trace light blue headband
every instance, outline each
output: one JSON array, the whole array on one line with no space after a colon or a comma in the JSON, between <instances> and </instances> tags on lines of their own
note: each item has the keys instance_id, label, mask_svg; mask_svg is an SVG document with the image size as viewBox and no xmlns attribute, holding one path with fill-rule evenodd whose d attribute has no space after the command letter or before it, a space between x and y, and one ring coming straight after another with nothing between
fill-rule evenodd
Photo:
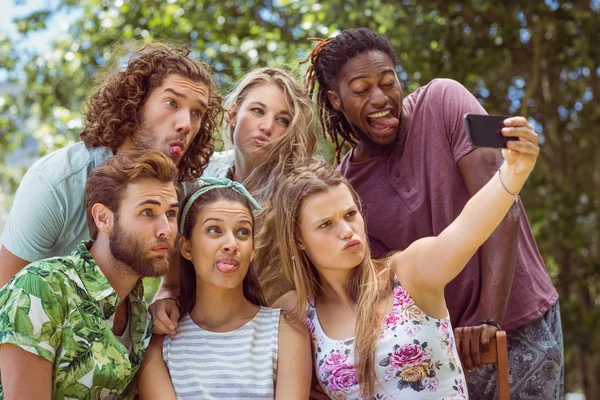
<instances>
[{"instance_id":1,"label":"light blue headband","mask_svg":"<svg viewBox=\"0 0 600 400\"><path fill-rule=\"evenodd\" d=\"M199 197L210 190L221 188L231 188L244 196L255 210L259 211L263 209L258 202L252 196L243 185L227 178L202 178L202 180L205 184L192 195L183 209L179 231L180 235L182 235L187 215L191 207L198 197Z\"/></svg>"}]
</instances>

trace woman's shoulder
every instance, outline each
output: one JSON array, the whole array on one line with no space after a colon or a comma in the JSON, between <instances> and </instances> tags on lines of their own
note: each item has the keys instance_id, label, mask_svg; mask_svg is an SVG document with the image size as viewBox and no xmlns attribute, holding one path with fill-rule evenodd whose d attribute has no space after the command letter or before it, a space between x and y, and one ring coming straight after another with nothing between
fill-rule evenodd
<instances>
[{"instance_id":1,"label":"woman's shoulder","mask_svg":"<svg viewBox=\"0 0 600 400\"><path fill-rule=\"evenodd\" d=\"M272 304L272 308L279 308L285 311L289 311L295 309L298 303L298 295L296 290L291 290L283 295Z\"/></svg>"}]
</instances>

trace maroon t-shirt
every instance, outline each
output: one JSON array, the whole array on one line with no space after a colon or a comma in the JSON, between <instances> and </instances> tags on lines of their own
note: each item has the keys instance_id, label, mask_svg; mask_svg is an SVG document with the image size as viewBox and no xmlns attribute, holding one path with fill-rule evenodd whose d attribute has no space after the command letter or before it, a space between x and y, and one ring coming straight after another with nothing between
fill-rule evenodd
<instances>
[{"instance_id":1,"label":"maroon t-shirt","mask_svg":"<svg viewBox=\"0 0 600 400\"><path fill-rule=\"evenodd\" d=\"M456 163L474 148L468 143L463 124L463 115L467 113L482 114L486 112L475 98L459 83L448 79L437 79L415 91L403 100L403 118L409 118L404 149L399 147L387 156L379 156L360 163L350 162L353 151L346 155L338 169L351 183L361 198L373 257L377 257L390 250L403 250L419 238L438 235L459 215L470 196ZM521 219L515 275L503 324L503 329L515 329L541 316L557 301L558 295L552 284L536 244L523 207L521 203ZM475 323L481 288L481 248L457 277L446 286L445 295L453 326L466 326Z\"/></svg>"}]
</instances>

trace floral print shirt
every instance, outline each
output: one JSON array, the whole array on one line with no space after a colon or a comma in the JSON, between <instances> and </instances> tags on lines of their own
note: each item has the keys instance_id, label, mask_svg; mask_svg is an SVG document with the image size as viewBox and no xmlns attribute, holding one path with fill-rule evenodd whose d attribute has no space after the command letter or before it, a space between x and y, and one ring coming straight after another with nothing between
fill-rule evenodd
<instances>
[{"instance_id":1,"label":"floral print shirt","mask_svg":"<svg viewBox=\"0 0 600 400\"><path fill-rule=\"evenodd\" d=\"M383 319L375 356L375 368L376 378L374 399L411 399L462 400L468 398L462 367L456 350L454 337L449 318L439 319L430 317L420 310L397 280L393 292L394 303L391 312ZM354 368L354 338L334 340L327 336L320 325L316 310L310 306L307 321L309 328L315 357L314 362L316 375L323 389L333 399L359 399L360 392L356 372Z\"/></svg>"},{"instance_id":2,"label":"floral print shirt","mask_svg":"<svg viewBox=\"0 0 600 400\"><path fill-rule=\"evenodd\" d=\"M150 340L152 325L143 294L143 285L140 279L128 298L130 303L130 317L128 325L132 346L131 354L112 331L115 311L120 299L88 251L92 243L83 241L69 256L52 258L35 262L23 269L5 286L0 290L0 344L9 343L44 358L53 364L52 399L131 399L135 394L135 386L132 381L141 363ZM5 397L0 383L0 400Z\"/></svg>"}]
</instances>

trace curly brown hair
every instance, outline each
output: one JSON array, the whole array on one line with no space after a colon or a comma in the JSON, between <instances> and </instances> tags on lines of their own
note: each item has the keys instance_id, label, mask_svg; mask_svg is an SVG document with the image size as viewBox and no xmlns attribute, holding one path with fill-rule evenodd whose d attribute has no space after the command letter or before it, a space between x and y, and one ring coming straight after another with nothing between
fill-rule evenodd
<instances>
[{"instance_id":1,"label":"curly brown hair","mask_svg":"<svg viewBox=\"0 0 600 400\"><path fill-rule=\"evenodd\" d=\"M105 84L87 100L84 114L85 126L80 136L87 147L108 147L115 153L128 137L133 135L138 127L143 122L140 110L153 90L163 84L166 77L172 74L176 74L193 81L205 84L209 90L208 109L202 120L198 133L183 156L178 166L179 172L179 181L192 181L200 177L214 151L214 133L221 123L222 111L221 98L208 65L187 57L190 51L188 46L172 47L157 43L145 45L132 54L126 68L109 72L105 79Z\"/></svg>"}]
</instances>

